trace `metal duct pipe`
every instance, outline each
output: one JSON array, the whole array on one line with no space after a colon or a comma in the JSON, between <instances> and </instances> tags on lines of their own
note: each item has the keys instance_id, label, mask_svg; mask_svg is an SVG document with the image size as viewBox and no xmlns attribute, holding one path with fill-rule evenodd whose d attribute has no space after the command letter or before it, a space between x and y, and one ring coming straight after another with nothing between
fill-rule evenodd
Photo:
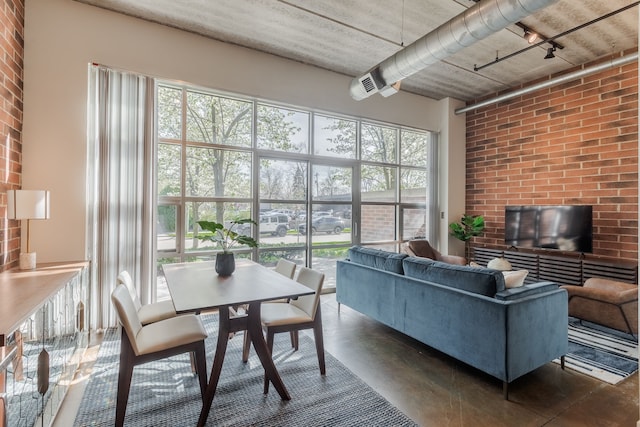
<instances>
[{"instance_id":1,"label":"metal duct pipe","mask_svg":"<svg viewBox=\"0 0 640 427\"><path fill-rule=\"evenodd\" d=\"M350 93L353 99L360 100L380 91L385 97L394 92L390 89L393 84L443 59L508 26L557 1L558 0L483 0L481 1L385 60L373 68L363 76L354 78L350 85Z\"/></svg>"},{"instance_id":2,"label":"metal duct pipe","mask_svg":"<svg viewBox=\"0 0 640 427\"><path fill-rule=\"evenodd\" d=\"M454 110L457 115L489 105L507 100L545 88L567 82L616 67L624 65L638 60L638 53L637 52L615 59L587 68L573 72L524 88L511 92L489 99L461 108Z\"/></svg>"}]
</instances>

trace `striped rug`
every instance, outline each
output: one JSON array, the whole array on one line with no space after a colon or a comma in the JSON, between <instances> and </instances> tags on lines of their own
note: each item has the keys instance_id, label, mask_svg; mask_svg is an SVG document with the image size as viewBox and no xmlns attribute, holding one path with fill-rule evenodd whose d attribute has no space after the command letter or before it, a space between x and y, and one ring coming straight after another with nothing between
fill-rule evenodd
<instances>
[{"instance_id":1,"label":"striped rug","mask_svg":"<svg viewBox=\"0 0 640 427\"><path fill-rule=\"evenodd\" d=\"M565 358L565 366L569 368L611 384L616 384L628 377L638 370L638 343L631 335L588 322L581 322L577 319L570 318L568 331L569 339L569 351ZM559 363L559 358L553 362Z\"/></svg>"}]
</instances>

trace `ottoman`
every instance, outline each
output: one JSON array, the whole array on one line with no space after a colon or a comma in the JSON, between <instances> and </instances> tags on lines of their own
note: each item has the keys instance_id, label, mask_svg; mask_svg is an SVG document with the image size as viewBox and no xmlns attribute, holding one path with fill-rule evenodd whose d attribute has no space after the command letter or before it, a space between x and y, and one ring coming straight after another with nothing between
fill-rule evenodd
<instances>
[{"instance_id":1,"label":"ottoman","mask_svg":"<svg viewBox=\"0 0 640 427\"><path fill-rule=\"evenodd\" d=\"M599 324L635 335L638 333L638 285L601 278L590 278L584 282L584 286L578 286L566 285L561 287L568 291L568 314L573 317Z\"/></svg>"}]
</instances>

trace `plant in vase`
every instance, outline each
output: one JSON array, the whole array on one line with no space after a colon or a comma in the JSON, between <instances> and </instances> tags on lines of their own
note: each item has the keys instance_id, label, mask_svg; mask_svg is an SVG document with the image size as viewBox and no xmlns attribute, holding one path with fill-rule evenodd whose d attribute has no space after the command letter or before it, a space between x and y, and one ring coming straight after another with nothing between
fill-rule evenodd
<instances>
[{"instance_id":1,"label":"plant in vase","mask_svg":"<svg viewBox=\"0 0 640 427\"><path fill-rule=\"evenodd\" d=\"M258 246L257 241L251 237L237 232L234 229L240 225L245 224L252 224L257 225L256 221L246 218L247 219L232 220L229 227L225 227L223 224L213 221L203 220L196 222L205 233L196 235L198 239L204 241L210 241L220 245L223 252L216 255L216 272L222 276L228 276L232 274L235 269L235 262L234 253L230 250L237 245L245 245L254 248Z\"/></svg>"},{"instance_id":2,"label":"plant in vase","mask_svg":"<svg viewBox=\"0 0 640 427\"><path fill-rule=\"evenodd\" d=\"M460 222L456 222L449 224L450 235L464 242L465 246L465 258L470 262L471 248L471 239L482 234L485 227L484 217L481 215L470 215L464 214L462 217Z\"/></svg>"}]
</instances>

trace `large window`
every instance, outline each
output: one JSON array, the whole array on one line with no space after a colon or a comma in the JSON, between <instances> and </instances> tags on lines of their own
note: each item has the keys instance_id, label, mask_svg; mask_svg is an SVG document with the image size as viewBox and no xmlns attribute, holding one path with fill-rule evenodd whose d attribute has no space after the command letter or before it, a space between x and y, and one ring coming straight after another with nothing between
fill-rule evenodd
<instances>
[{"instance_id":1,"label":"large window","mask_svg":"<svg viewBox=\"0 0 640 427\"><path fill-rule=\"evenodd\" d=\"M431 132L308 110L168 83L158 85L157 252L158 264L212 259L220 248L199 241L197 221L205 219L228 223L238 218L251 218L258 224L242 229L259 241L259 248L238 247L236 255L250 257L267 266L273 266L282 257L326 272L325 288L335 285L335 260L344 258L349 247L355 243L397 251L402 241L418 236L428 237L429 187L435 174L429 167L435 140Z\"/></svg>"}]
</instances>

